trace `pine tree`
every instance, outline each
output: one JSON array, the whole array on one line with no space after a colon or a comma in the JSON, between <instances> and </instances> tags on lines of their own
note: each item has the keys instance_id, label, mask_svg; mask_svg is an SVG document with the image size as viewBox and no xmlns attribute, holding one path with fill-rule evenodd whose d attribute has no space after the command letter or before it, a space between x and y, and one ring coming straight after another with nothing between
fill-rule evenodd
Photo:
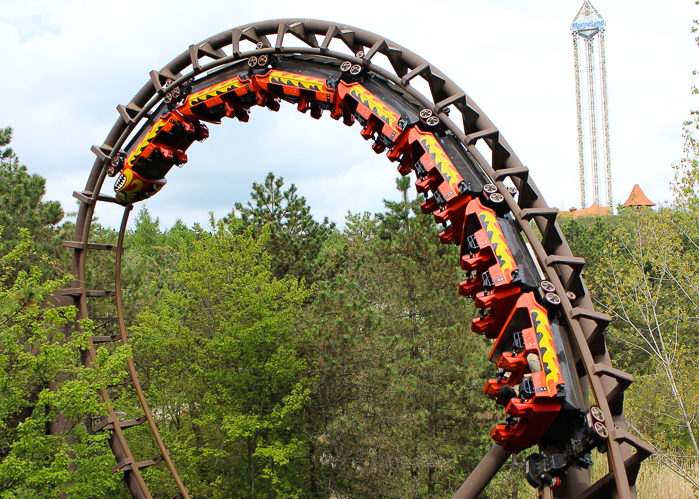
<instances>
[{"instance_id":1,"label":"pine tree","mask_svg":"<svg viewBox=\"0 0 699 499\"><path fill-rule=\"evenodd\" d=\"M12 138L12 128L0 129L0 225L4 228L0 240L6 251L17 246L20 241L21 228L28 230L35 249L38 254L57 257L61 246L60 240L63 235L58 232L58 224L63 219L64 213L58 201L43 201L46 180L37 174L29 174L25 165L20 165L18 157L9 145ZM33 261L23 263L20 267L26 270Z\"/></svg>"},{"instance_id":2,"label":"pine tree","mask_svg":"<svg viewBox=\"0 0 699 499\"><path fill-rule=\"evenodd\" d=\"M456 294L459 271L457 248L439 244L438 230L430 216L420 214L419 199L408 199L409 179L400 179L396 182L403 200L386 203L387 212L372 217L367 214L349 216L344 234L350 252L345 271L332 282L318 283L319 292L313 311L319 333L317 402L315 420L316 487L325 493L369 497L451 497L489 444L487 435L494 422L481 389L488 371L487 344L469 331L473 308Z\"/></svg>"},{"instance_id":3,"label":"pine tree","mask_svg":"<svg viewBox=\"0 0 699 499\"><path fill-rule=\"evenodd\" d=\"M283 177L276 178L270 171L263 184L254 183L250 201L245 207L240 203L235 203L235 209L226 218L227 222L237 217L243 222L242 229L252 225L258 235L264 226L269 226L269 239L265 248L272 256L272 269L275 276L279 278L286 276L305 279L311 283L319 276L316 269L318 256L325 242L333 233L335 225L326 218L320 223L314 220L304 197L298 195L296 186L293 184L285 191Z\"/></svg>"}]
</instances>

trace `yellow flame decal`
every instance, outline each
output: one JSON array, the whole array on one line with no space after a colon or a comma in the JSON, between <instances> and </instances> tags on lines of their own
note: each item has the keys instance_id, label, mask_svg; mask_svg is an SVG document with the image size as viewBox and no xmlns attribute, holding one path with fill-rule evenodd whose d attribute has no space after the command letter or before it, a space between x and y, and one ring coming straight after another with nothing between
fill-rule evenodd
<instances>
[{"instance_id":1,"label":"yellow flame decal","mask_svg":"<svg viewBox=\"0 0 699 499\"><path fill-rule=\"evenodd\" d=\"M145 149L157 135L162 128L168 123L168 117L160 118L152 127L146 135L134 149L128 157L126 162L126 166L130 167L134 165Z\"/></svg>"},{"instance_id":2,"label":"yellow flame decal","mask_svg":"<svg viewBox=\"0 0 699 499\"><path fill-rule=\"evenodd\" d=\"M202 102L209 98L224 94L232 90L243 87L245 85L238 76L232 78L198 91L190 95L187 101L190 106L192 106Z\"/></svg>"},{"instance_id":3,"label":"yellow flame decal","mask_svg":"<svg viewBox=\"0 0 699 499\"><path fill-rule=\"evenodd\" d=\"M427 152L432 158L435 164L438 168L454 193L459 194L458 184L463 180L450 159L437 140L432 134L428 134L420 139L420 143Z\"/></svg>"},{"instance_id":4,"label":"yellow flame decal","mask_svg":"<svg viewBox=\"0 0 699 499\"><path fill-rule=\"evenodd\" d=\"M327 92L331 91L326 86L326 80L324 79L298 74L275 70L271 70L267 76L271 83L291 86L310 90Z\"/></svg>"},{"instance_id":5,"label":"yellow flame decal","mask_svg":"<svg viewBox=\"0 0 699 499\"><path fill-rule=\"evenodd\" d=\"M383 121L389 125L395 127L400 118L399 114L361 85L355 85L351 88L350 95L366 106L366 107Z\"/></svg>"},{"instance_id":6,"label":"yellow flame decal","mask_svg":"<svg viewBox=\"0 0 699 499\"><path fill-rule=\"evenodd\" d=\"M505 238L501 228L494 213L487 208L478 214L488 237L503 274L508 277L508 282L511 277L511 273L517 266Z\"/></svg>"},{"instance_id":7,"label":"yellow flame decal","mask_svg":"<svg viewBox=\"0 0 699 499\"><path fill-rule=\"evenodd\" d=\"M546 311L537 308L530 311L541 354L542 366L546 376L546 382L549 389L549 393L553 395L557 393L556 386L562 382L562 377L549 322Z\"/></svg>"}]
</instances>

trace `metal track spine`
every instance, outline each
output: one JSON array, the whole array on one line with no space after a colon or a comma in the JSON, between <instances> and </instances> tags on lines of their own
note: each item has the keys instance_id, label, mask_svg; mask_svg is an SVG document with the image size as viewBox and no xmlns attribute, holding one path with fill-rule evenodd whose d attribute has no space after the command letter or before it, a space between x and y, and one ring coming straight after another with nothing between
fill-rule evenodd
<instances>
[{"instance_id":1,"label":"metal track spine","mask_svg":"<svg viewBox=\"0 0 699 499\"><path fill-rule=\"evenodd\" d=\"M138 399L156 443L170 473L177 486L182 499L189 499L188 491L182 482L177 471L163 442L149 406L144 396L133 361L130 357L127 361L131 381L136 390ZM121 283L121 268L125 234L127 227L128 218L133 206L130 204L125 208L120 229L117 247L117 252L115 268L116 286L116 302L120 335L123 345L128 345L128 338L124 320Z\"/></svg>"},{"instance_id":2,"label":"metal track spine","mask_svg":"<svg viewBox=\"0 0 699 499\"><path fill-rule=\"evenodd\" d=\"M87 248L89 239L90 226L100 188L104 181L106 174L106 169L102 169L96 172L94 168L86 189L91 195L81 202L76 223L75 240L83 242L83 248ZM87 252L80 248L73 248L72 269L75 279L73 287L83 291L77 296L73 296L74 304L78 309L77 319L87 318L87 295L85 291L86 281L85 277ZM134 464L136 463L119 425L115 423L110 445L118 463L127 460ZM133 466L133 470L126 478L127 484L133 496L139 498L151 499L141 473L137 466ZM82 353L82 363L87 367L96 365L96 354L92 338L90 338L88 349ZM111 405L109 396L105 389L100 389L100 395L107 409L108 417L113 421L117 422L117 417Z\"/></svg>"}]
</instances>

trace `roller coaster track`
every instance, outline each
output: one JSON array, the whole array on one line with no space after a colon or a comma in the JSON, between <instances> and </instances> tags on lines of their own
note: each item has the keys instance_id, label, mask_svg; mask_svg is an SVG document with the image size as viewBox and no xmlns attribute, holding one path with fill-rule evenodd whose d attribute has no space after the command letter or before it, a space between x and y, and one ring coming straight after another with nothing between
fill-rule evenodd
<instances>
[{"instance_id":1,"label":"roller coaster track","mask_svg":"<svg viewBox=\"0 0 699 499\"><path fill-rule=\"evenodd\" d=\"M477 236L467 225L469 209L483 218L489 213L515 228L514 238L528 247L517 263L521 268L529 260L539 269L534 271L552 287L545 292L517 289L517 307L546 311L554 336L568 343L571 357L561 369L569 369L568 394L579 386L581 411L598 416L596 426L604 439L590 444L608 450L609 473L592 485L587 470L567 467L556 475L555 466L545 468L563 480L548 475L538 488L539 497L630 499L636 497L635 483L641 461L651 454L649 446L628 433L623 411L623 394L633 377L612 367L603 332L611 318L595 311L580 274L585 261L573 256L556 221L557 209L548 207L526 168L491 121L459 87L426 60L385 38L356 28L319 20L283 19L255 23L228 30L190 47L160 70L151 72L150 78L129 104L117 106L120 116L102 145L91 147L97 156L85 188L73 194L80 202L74 240L63 243L73 249L72 268L74 284L61 292L65 301L77 306L80 319L88 316L88 300L115 297L119 333L111 336L93 336L82 360L87 365L96 365L95 343L129 343L122 305L121 266L127 222L134 198L101 194L107 175L136 162L153 137L135 146L134 131L145 119L141 139L161 116L186 118L182 124L188 131L195 124L199 134L201 114L209 113L209 122L218 122L210 106L194 112L191 85L222 74L235 75L240 89L250 81L256 102L218 100L209 104L223 105L223 115L247 122L247 109L258 104L274 109L280 100L292 101L318 119L324 109L349 124L360 121L365 139L374 139L375 153L388 149L389 160L400 161L399 171L403 174L416 170L418 191L434 194L422 206L446 227L439 237L443 243L462 244L462 269L480 271L476 249L467 250L467 235ZM140 470L163 461L167 467L182 499L191 497L176 470L143 393L133 361L129 359L127 371L146 417L129 421L119 420L106 389L100 392L109 416L93 426L93 431L110 431L110 443L117 463L113 470L122 470L133 498L152 498ZM493 430L494 445L454 497L461 499L476 498L511 454L528 445L526 435L512 436L518 417ZM91 221L98 203L125 204L117 247L90 242ZM115 253L115 288L111 290L86 290L86 260L93 250ZM161 454L148 461L136 462L126 438L127 429L146 422ZM275 66L289 72L289 66L299 68L296 76L329 72L320 87L269 79ZM498 289L473 277L460 288L462 294L475 295L484 309ZM421 114L398 122L376 110L389 100ZM446 173L434 154L440 143L451 159L460 158L462 166ZM520 392L521 402L504 401L510 418L517 407L534 407ZM373 80L377 91L352 101L350 90L365 91ZM543 456L562 455L555 447L538 441ZM485 309L482 322L491 314L502 326L514 302L500 316ZM528 426L518 425L530 434L547 429L535 420ZM491 359L501 367L504 357L517 362L516 350ZM414 88L418 78L427 83L430 95L423 95ZM590 412L587 406L589 388L601 412ZM482 139L491 151L486 158L475 145ZM181 89L185 101L179 106L173 97L173 89ZM513 378L491 379L495 388ZM448 153L446 143L458 144L457 153ZM167 158L169 149L165 148L152 158ZM541 296L556 298L544 308ZM544 364L544 349L536 350ZM439 138L437 146L424 145ZM566 392L558 387L558 400ZM524 377L535 378L534 369ZM538 335L540 323L533 323Z\"/></svg>"}]
</instances>

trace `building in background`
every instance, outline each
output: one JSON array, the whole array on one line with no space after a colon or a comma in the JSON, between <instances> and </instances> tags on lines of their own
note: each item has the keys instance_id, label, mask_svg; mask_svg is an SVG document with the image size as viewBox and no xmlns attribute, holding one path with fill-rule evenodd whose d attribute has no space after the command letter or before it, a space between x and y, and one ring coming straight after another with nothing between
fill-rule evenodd
<instances>
[{"instance_id":1,"label":"building in background","mask_svg":"<svg viewBox=\"0 0 699 499\"><path fill-rule=\"evenodd\" d=\"M569 210L570 215L574 218L584 217L589 216L604 216L613 214L610 207L600 207L597 203L593 203L592 205L586 208L580 209L575 208L577 207L571 207Z\"/></svg>"},{"instance_id":2,"label":"building in background","mask_svg":"<svg viewBox=\"0 0 699 499\"><path fill-rule=\"evenodd\" d=\"M593 205L613 207L609 131L609 126L604 38L606 22L590 2L586 0L583 4L570 26L574 47L579 159L581 209L587 208L588 194L588 180L591 180ZM600 197L600 175L603 175L606 192L606 203L602 204ZM584 65L584 73L585 81L581 83L581 61ZM601 141L598 137L599 123L603 130ZM597 57L594 51L597 46Z\"/></svg>"},{"instance_id":3,"label":"building in background","mask_svg":"<svg viewBox=\"0 0 699 499\"><path fill-rule=\"evenodd\" d=\"M644 206L652 207L656 205L647 198L643 192L638 184L635 184L629 197L623 205L625 207L634 207L638 208Z\"/></svg>"},{"instance_id":4,"label":"building in background","mask_svg":"<svg viewBox=\"0 0 699 499\"><path fill-rule=\"evenodd\" d=\"M572 207L567 212L561 212L561 216L572 216L572 218L586 217L591 216L604 216L612 214L612 208L598 205L599 204L593 202L593 204L587 208L579 209ZM643 206L651 207L657 205L646 197L638 184L635 184L627 200L623 205L625 207L639 208Z\"/></svg>"}]
</instances>

